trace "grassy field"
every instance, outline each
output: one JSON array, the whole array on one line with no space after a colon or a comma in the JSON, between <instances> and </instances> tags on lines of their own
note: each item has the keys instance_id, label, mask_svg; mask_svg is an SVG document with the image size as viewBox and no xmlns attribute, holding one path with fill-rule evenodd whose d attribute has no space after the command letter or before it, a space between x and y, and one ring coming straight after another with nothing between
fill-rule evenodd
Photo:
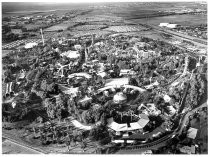
<instances>
[{"instance_id":1,"label":"grassy field","mask_svg":"<svg viewBox=\"0 0 210 157\"><path fill-rule=\"evenodd\" d=\"M62 23L62 24L55 25L48 28L43 31L54 31L63 30L67 30L67 28L71 25L69 24Z\"/></svg>"},{"instance_id":2,"label":"grassy field","mask_svg":"<svg viewBox=\"0 0 210 157\"><path fill-rule=\"evenodd\" d=\"M80 15L72 19L71 20L75 22L90 22L88 23L93 22L104 22L102 21L108 22L112 21L115 22L122 21L122 18L120 17L118 17L114 15L109 15L103 14L105 15L98 15L102 12L97 11L99 10L95 10L89 13L84 15Z\"/></svg>"},{"instance_id":3,"label":"grassy field","mask_svg":"<svg viewBox=\"0 0 210 157\"><path fill-rule=\"evenodd\" d=\"M85 36L95 34L97 36L99 36L104 35L112 33L111 32L103 30L90 30L86 31L80 31L68 32L75 37Z\"/></svg>"},{"instance_id":4,"label":"grassy field","mask_svg":"<svg viewBox=\"0 0 210 157\"><path fill-rule=\"evenodd\" d=\"M157 26L158 25L161 23L174 23L179 24L185 26L196 25L203 24L207 24L207 16L205 15L192 15L187 14L183 15L178 15L166 16L150 18L136 19L132 19L131 21L139 23L145 23L155 25Z\"/></svg>"},{"instance_id":5,"label":"grassy field","mask_svg":"<svg viewBox=\"0 0 210 157\"><path fill-rule=\"evenodd\" d=\"M92 30L97 30L102 29L108 27L105 25L80 25L73 28L73 29L77 31L81 31Z\"/></svg>"}]
</instances>

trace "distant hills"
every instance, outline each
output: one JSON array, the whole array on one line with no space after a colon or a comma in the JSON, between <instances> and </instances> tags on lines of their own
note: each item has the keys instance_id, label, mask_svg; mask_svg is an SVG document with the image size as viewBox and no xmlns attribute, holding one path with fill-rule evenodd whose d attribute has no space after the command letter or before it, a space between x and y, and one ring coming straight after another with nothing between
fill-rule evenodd
<instances>
[{"instance_id":1,"label":"distant hills","mask_svg":"<svg viewBox=\"0 0 210 157\"><path fill-rule=\"evenodd\" d=\"M145 12L145 9L148 13L150 10L152 14L153 13L155 12L153 11L168 10L176 8L185 8L183 7L191 8L195 8L206 9L207 5L202 3L188 2L145 2L127 2L119 3L115 2L107 3L72 3L64 2L66 3L45 2L2 2L2 13L3 15L8 13L15 12L38 11L59 10L63 10L69 9L67 10L78 9L87 9L88 7L92 7L99 10L99 12L103 10L108 13L113 12L111 13L122 14L120 15L125 14L131 16L132 16L138 12L138 14L143 14L139 12Z\"/></svg>"},{"instance_id":2,"label":"distant hills","mask_svg":"<svg viewBox=\"0 0 210 157\"><path fill-rule=\"evenodd\" d=\"M71 10L72 9L78 9L82 7L87 6L87 4L83 4L67 3L56 3L38 2L7 2L3 2L2 5L2 14L4 14L12 12L17 12L34 11L41 11L52 10L63 9L67 9Z\"/></svg>"}]
</instances>

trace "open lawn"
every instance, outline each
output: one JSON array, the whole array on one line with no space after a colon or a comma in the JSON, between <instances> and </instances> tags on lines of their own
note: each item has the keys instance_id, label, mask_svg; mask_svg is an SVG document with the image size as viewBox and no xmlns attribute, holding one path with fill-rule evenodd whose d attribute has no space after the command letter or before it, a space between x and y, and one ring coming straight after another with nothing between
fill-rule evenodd
<instances>
[{"instance_id":1,"label":"open lawn","mask_svg":"<svg viewBox=\"0 0 210 157\"><path fill-rule=\"evenodd\" d=\"M48 28L43 31L53 31L64 30L68 30L66 29L70 26L72 26L72 24L64 23L56 25L55 25Z\"/></svg>"},{"instance_id":2,"label":"open lawn","mask_svg":"<svg viewBox=\"0 0 210 157\"><path fill-rule=\"evenodd\" d=\"M68 32L75 37L85 36L95 34L97 36L105 35L110 34L111 34L111 32L104 30L90 30L86 31L82 31Z\"/></svg>"},{"instance_id":3,"label":"open lawn","mask_svg":"<svg viewBox=\"0 0 210 157\"><path fill-rule=\"evenodd\" d=\"M203 24L207 24L207 16L205 15L194 15L187 14L183 15L178 15L166 16L158 17L148 18L136 19L132 19L130 20L137 23L141 23L154 25L158 26L161 23L174 23L179 24L183 26L198 25Z\"/></svg>"},{"instance_id":4,"label":"open lawn","mask_svg":"<svg viewBox=\"0 0 210 157\"><path fill-rule=\"evenodd\" d=\"M82 31L93 30L97 30L102 29L108 27L105 25L80 25L73 28L73 29L78 31Z\"/></svg>"}]
</instances>

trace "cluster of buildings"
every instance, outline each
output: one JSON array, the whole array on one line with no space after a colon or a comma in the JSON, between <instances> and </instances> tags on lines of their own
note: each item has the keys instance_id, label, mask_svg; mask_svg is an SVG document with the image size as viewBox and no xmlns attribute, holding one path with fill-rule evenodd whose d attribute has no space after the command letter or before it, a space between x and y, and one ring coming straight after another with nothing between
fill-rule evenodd
<instances>
[{"instance_id":1,"label":"cluster of buildings","mask_svg":"<svg viewBox=\"0 0 210 157\"><path fill-rule=\"evenodd\" d=\"M190 14L190 13L197 14L206 14L207 12L208 11L204 9L194 8L195 9L191 8L187 8L184 6L180 9L176 9L164 11L165 12L169 13L182 14L187 14L185 13Z\"/></svg>"}]
</instances>

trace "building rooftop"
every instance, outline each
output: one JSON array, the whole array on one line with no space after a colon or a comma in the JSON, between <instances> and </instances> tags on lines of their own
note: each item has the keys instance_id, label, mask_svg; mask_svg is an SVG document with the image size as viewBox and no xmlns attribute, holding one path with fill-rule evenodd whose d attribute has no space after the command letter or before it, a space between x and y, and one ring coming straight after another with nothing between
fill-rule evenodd
<instances>
[{"instance_id":1,"label":"building rooftop","mask_svg":"<svg viewBox=\"0 0 210 157\"><path fill-rule=\"evenodd\" d=\"M198 129L197 129L190 127L187 132L187 137L193 139L195 139L196 138Z\"/></svg>"}]
</instances>

